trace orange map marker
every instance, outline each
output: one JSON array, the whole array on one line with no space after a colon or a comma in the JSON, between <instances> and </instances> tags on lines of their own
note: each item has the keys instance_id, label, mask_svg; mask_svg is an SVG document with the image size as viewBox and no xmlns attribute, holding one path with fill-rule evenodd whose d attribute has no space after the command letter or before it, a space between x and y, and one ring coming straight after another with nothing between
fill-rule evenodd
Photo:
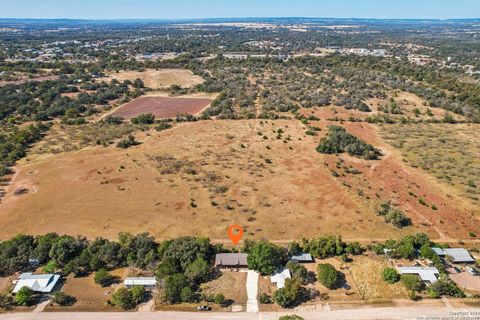
<instances>
[{"instance_id":1,"label":"orange map marker","mask_svg":"<svg viewBox=\"0 0 480 320\"><path fill-rule=\"evenodd\" d=\"M228 230L228 234L234 245L237 245L243 235L243 229L241 226L234 224L235 225L231 225Z\"/></svg>"}]
</instances>

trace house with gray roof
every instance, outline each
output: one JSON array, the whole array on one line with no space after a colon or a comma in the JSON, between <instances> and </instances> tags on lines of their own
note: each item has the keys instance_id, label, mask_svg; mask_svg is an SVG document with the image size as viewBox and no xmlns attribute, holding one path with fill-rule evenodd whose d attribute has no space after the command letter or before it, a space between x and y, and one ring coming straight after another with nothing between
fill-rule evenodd
<instances>
[{"instance_id":1,"label":"house with gray roof","mask_svg":"<svg viewBox=\"0 0 480 320\"><path fill-rule=\"evenodd\" d=\"M60 275L54 274L42 274L22 273L18 279L18 280L14 281L15 286L12 293L16 294L21 288L26 287L30 288L32 291L40 293L50 293L54 288L60 279Z\"/></svg>"},{"instance_id":2,"label":"house with gray roof","mask_svg":"<svg viewBox=\"0 0 480 320\"><path fill-rule=\"evenodd\" d=\"M439 274L439 272L437 268L432 267L410 266L408 267L397 267L398 270L400 274L413 274L418 275L423 282L429 283L433 283L437 282Z\"/></svg>"},{"instance_id":3,"label":"house with gray roof","mask_svg":"<svg viewBox=\"0 0 480 320\"><path fill-rule=\"evenodd\" d=\"M438 256L443 257L449 256L452 260L452 262L457 263L474 263L475 261L473 258L466 249L460 248L448 248L442 249L444 248L433 247L432 249Z\"/></svg>"},{"instance_id":4,"label":"house with gray roof","mask_svg":"<svg viewBox=\"0 0 480 320\"><path fill-rule=\"evenodd\" d=\"M216 255L215 260L215 267L222 268L247 268L248 264L247 260L248 254L242 253L221 253Z\"/></svg>"}]
</instances>

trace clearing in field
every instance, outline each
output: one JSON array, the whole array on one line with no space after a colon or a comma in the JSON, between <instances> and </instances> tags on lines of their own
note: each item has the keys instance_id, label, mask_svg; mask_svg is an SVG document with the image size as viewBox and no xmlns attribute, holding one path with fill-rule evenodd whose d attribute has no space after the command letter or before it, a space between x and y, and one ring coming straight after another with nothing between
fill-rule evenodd
<instances>
[{"instance_id":1,"label":"clearing in field","mask_svg":"<svg viewBox=\"0 0 480 320\"><path fill-rule=\"evenodd\" d=\"M128 80L133 81L138 78L142 80L146 87L153 89L164 89L173 85L177 85L183 87L191 87L203 83L204 80L199 76L193 74L190 70L182 69L162 69L156 70L152 69L148 69L144 71L121 71L117 73L112 73L108 75L109 79L115 79L121 82Z\"/></svg>"},{"instance_id":2,"label":"clearing in field","mask_svg":"<svg viewBox=\"0 0 480 320\"><path fill-rule=\"evenodd\" d=\"M349 238L385 238L404 235L413 231L429 231L421 225L401 230L385 223L375 212L375 208L335 178L323 163L328 156L315 151L319 138L306 136L304 126L297 120L275 121L257 121L253 120L231 121L218 120L183 123L170 130L158 132L152 130L137 138L143 144L124 150L113 147L97 147L51 156L31 154L19 163L16 177L1 205L0 216L5 227L0 230L0 237L5 238L19 233L38 234L55 231L62 234L81 234L90 237L101 235L115 240L119 231L138 233L147 231L157 238L169 238L184 235L202 235L217 239L227 239L226 227L235 222L244 227L246 237L280 240L336 234ZM29 189L24 194L14 195L15 189Z\"/></svg>"},{"instance_id":3,"label":"clearing in field","mask_svg":"<svg viewBox=\"0 0 480 320\"><path fill-rule=\"evenodd\" d=\"M180 114L189 114L193 115L199 113L211 104L211 99L189 98L180 98L158 97L141 97L124 105L111 114L111 115L120 117L130 119L140 114L151 113L158 118L172 118Z\"/></svg>"}]
</instances>

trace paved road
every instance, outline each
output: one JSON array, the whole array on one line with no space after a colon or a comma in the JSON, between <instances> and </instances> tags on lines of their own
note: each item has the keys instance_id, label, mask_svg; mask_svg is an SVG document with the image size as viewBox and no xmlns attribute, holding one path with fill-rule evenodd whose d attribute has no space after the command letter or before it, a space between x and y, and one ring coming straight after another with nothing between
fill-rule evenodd
<instances>
[{"instance_id":1,"label":"paved road","mask_svg":"<svg viewBox=\"0 0 480 320\"><path fill-rule=\"evenodd\" d=\"M288 313L283 312L281 313L272 312L260 313L207 313L164 312L142 313L80 313L76 312L68 313L28 313L0 314L0 320L277 320L281 315L294 313L292 312ZM441 319L442 316L446 319L479 320L480 308L464 309L429 307L376 308L369 307L347 310L320 311L312 312L295 312L307 320L349 320L353 319L362 320L384 319L387 320L424 320L426 316L430 319ZM453 315L452 312L465 312L464 316Z\"/></svg>"},{"instance_id":2,"label":"paved road","mask_svg":"<svg viewBox=\"0 0 480 320\"><path fill-rule=\"evenodd\" d=\"M246 283L247 299L246 311L249 312L258 312L259 310L258 302L257 298L258 294L258 286L259 274L256 272L252 270L248 270Z\"/></svg>"}]
</instances>

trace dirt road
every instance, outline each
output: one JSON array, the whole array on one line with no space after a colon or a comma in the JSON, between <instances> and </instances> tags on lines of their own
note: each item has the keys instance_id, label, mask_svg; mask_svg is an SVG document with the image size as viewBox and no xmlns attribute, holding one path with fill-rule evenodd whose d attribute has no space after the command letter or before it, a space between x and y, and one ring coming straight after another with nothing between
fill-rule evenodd
<instances>
[{"instance_id":1,"label":"dirt road","mask_svg":"<svg viewBox=\"0 0 480 320\"><path fill-rule=\"evenodd\" d=\"M282 315L295 313L293 312L237 313L208 313L164 312L142 313L72 313L41 313L37 314L29 313L1 314L0 320L53 320L57 319L66 320L169 320L276 320ZM396 320L413 319L440 318L473 320L479 319L480 312L480 308L462 309L426 307L390 308L372 308L371 307L346 310L322 311L308 312L295 312L307 320L359 319L357 320L378 319L389 319Z\"/></svg>"}]
</instances>

